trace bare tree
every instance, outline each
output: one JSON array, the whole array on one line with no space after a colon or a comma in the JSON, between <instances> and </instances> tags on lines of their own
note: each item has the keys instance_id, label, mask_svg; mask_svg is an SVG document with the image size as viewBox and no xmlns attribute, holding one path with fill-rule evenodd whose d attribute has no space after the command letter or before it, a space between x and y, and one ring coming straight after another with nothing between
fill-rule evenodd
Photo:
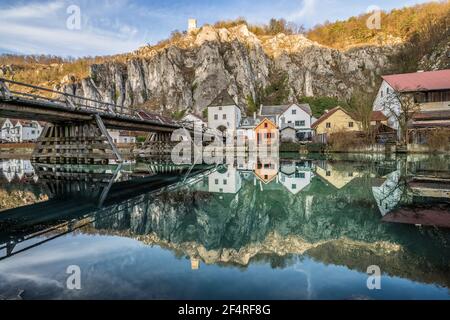
<instances>
[{"instance_id":1,"label":"bare tree","mask_svg":"<svg viewBox=\"0 0 450 320\"><path fill-rule=\"evenodd\" d=\"M366 92L365 90L361 89L356 89L353 93L351 98L348 102L350 110L350 112L354 115L357 120L361 122L362 128L361 128L370 138L372 133L371 126L371 122L373 107L374 94L370 92Z\"/></svg>"},{"instance_id":2,"label":"bare tree","mask_svg":"<svg viewBox=\"0 0 450 320\"><path fill-rule=\"evenodd\" d=\"M387 113L388 111L388 117L393 117L397 121L400 134L400 143L407 146L409 142L408 135L408 127L417 113L420 112L420 104L416 102L415 98L413 93L407 92L401 92L394 89L389 92L385 97L382 103L382 106Z\"/></svg>"}]
</instances>

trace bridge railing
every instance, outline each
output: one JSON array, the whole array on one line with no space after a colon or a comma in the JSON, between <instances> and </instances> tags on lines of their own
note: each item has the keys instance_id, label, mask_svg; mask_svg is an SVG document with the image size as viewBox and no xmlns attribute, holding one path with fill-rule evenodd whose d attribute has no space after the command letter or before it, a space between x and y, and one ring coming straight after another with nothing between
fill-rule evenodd
<instances>
[{"instance_id":1,"label":"bridge railing","mask_svg":"<svg viewBox=\"0 0 450 320\"><path fill-rule=\"evenodd\" d=\"M58 104L71 109L84 109L92 111L97 111L132 117L138 117L137 113L133 110L129 108L115 104L96 100L79 96L64 92L36 86L16 81L0 78L0 90L1 96L8 99L21 98L40 101L49 103ZM23 90L28 89L27 92L20 91L20 87Z\"/></svg>"}]
</instances>

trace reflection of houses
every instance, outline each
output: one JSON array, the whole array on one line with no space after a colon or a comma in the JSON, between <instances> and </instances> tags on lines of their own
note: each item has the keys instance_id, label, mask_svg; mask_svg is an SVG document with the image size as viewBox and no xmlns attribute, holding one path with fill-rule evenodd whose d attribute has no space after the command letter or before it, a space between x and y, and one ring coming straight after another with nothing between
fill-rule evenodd
<instances>
[{"instance_id":1,"label":"reflection of houses","mask_svg":"<svg viewBox=\"0 0 450 320\"><path fill-rule=\"evenodd\" d=\"M382 111L389 118L388 123L393 129L398 129L399 125L396 114L400 114L401 108L397 98L399 94L409 95L413 96L415 102L417 103L420 110L414 115L414 119L410 125L410 129L413 141L416 143L426 143L426 133L431 130L438 128L450 128L450 70L439 70L441 71L421 72L383 76L383 81L376 97L373 107L375 111Z\"/></svg>"},{"instance_id":2,"label":"reflection of houses","mask_svg":"<svg viewBox=\"0 0 450 320\"><path fill-rule=\"evenodd\" d=\"M212 173L208 176L208 184L209 192L218 193L224 193L235 194L241 189L242 183L240 175L236 168L229 166L226 170L219 170Z\"/></svg>"},{"instance_id":3,"label":"reflection of houses","mask_svg":"<svg viewBox=\"0 0 450 320\"><path fill-rule=\"evenodd\" d=\"M274 180L278 175L279 169L279 159L277 158L269 158L265 159L258 159L254 173L259 180L260 180L265 184L267 184Z\"/></svg>"},{"instance_id":4,"label":"reflection of houses","mask_svg":"<svg viewBox=\"0 0 450 320\"><path fill-rule=\"evenodd\" d=\"M435 176L429 177L416 177L400 182L400 175L398 170L388 176L385 182L379 186L373 187L373 193L380 211L383 217L384 222L431 226L439 227L450 228L450 181L447 179L440 179Z\"/></svg>"},{"instance_id":5,"label":"reflection of houses","mask_svg":"<svg viewBox=\"0 0 450 320\"><path fill-rule=\"evenodd\" d=\"M1 140L8 142L19 142L36 141L39 137L42 132L43 128L43 124L37 121L32 121L12 119L6 119L3 123L1 129Z\"/></svg>"},{"instance_id":6,"label":"reflection of houses","mask_svg":"<svg viewBox=\"0 0 450 320\"><path fill-rule=\"evenodd\" d=\"M384 178L380 179L380 178L374 180L372 188L372 192L382 216L384 216L396 207L399 203L405 190L404 191L404 186L400 186L400 171L394 171L388 175Z\"/></svg>"},{"instance_id":7,"label":"reflection of houses","mask_svg":"<svg viewBox=\"0 0 450 320\"><path fill-rule=\"evenodd\" d=\"M329 163L325 161L319 161L316 166L316 174L322 179L336 188L341 189L349 183L354 179L360 175L358 171L356 171L352 166L339 168L334 165Z\"/></svg>"},{"instance_id":8,"label":"reflection of houses","mask_svg":"<svg viewBox=\"0 0 450 320\"><path fill-rule=\"evenodd\" d=\"M347 111L340 107L337 107L329 111L327 111L313 124L312 128L315 130L316 140L325 144L329 135L340 132L352 132L361 131L361 123L355 120Z\"/></svg>"},{"instance_id":9,"label":"reflection of houses","mask_svg":"<svg viewBox=\"0 0 450 320\"><path fill-rule=\"evenodd\" d=\"M223 132L227 129L231 131L236 131L240 124L241 120L241 110L237 104L227 91L225 88L212 102L208 107L208 127L214 129L218 129Z\"/></svg>"},{"instance_id":10,"label":"reflection of houses","mask_svg":"<svg viewBox=\"0 0 450 320\"><path fill-rule=\"evenodd\" d=\"M300 165L293 161L289 162L283 162L280 167L279 182L288 190L293 194L297 194L309 185L314 175L312 171L311 163L304 165Z\"/></svg>"},{"instance_id":11,"label":"reflection of houses","mask_svg":"<svg viewBox=\"0 0 450 320\"><path fill-rule=\"evenodd\" d=\"M8 182L13 181L16 177L19 181L26 177L30 177L37 181L37 176L33 167L30 160L6 160L1 162L1 166L0 168L3 175Z\"/></svg>"}]
</instances>

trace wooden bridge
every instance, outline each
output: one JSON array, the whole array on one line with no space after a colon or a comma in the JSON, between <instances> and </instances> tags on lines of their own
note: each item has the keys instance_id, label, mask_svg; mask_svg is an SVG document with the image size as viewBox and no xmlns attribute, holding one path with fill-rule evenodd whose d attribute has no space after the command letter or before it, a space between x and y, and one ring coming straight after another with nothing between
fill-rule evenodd
<instances>
[{"instance_id":1,"label":"wooden bridge","mask_svg":"<svg viewBox=\"0 0 450 320\"><path fill-rule=\"evenodd\" d=\"M194 129L175 122L162 121L157 117L153 118L145 117L135 110L111 103L99 101L67 93L0 78L0 117L42 121L47 123L39 139L33 154L33 161L43 163L88 163L107 163L110 158L120 162L122 158L107 130L111 129L146 132L151 134L147 142L156 146L154 153L169 151L174 143L170 138L174 130L185 128L192 134Z\"/></svg>"}]
</instances>

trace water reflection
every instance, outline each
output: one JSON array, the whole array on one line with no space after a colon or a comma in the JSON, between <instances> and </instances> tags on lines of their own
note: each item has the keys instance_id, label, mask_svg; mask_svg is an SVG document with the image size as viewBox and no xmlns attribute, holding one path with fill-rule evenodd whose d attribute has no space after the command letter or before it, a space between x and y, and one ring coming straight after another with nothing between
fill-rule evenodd
<instances>
[{"instance_id":1,"label":"water reflection","mask_svg":"<svg viewBox=\"0 0 450 320\"><path fill-rule=\"evenodd\" d=\"M46 242L74 247L63 240L67 233L87 243L77 250L85 250L89 238L92 244L100 243L105 236L121 237L111 242L117 244L118 239L131 239L152 248L162 248L178 258L185 257L190 270L208 273L210 278L202 280L192 291L169 281L164 266L155 267L155 274L144 276L138 272L127 276L132 283L151 281L166 279L171 289L155 288L145 290L155 297L161 297L166 289L171 292L170 297L177 297L175 289L187 292L186 298L205 297L197 294L226 289L207 288L207 282L228 274L222 269L209 269L217 266L245 269L248 280L257 275L255 267L268 264L272 271L264 270L264 278L276 277L280 283L288 283L302 275L301 285L304 295L292 293L286 298L303 298L340 297L349 290L335 287L336 293L317 293L317 286L327 286L326 277L337 266L346 267L344 274L364 274L369 265L379 265L391 285L398 279L450 288L450 258L448 225L450 200L449 190L448 158L400 159L372 158L362 155L354 158L341 156L331 159L317 159L313 157L273 158L248 162L236 161L225 166L193 168L181 168L167 164L139 163L129 167L95 168L51 167L35 168L38 181L47 192L49 199L29 207L7 210L0 215L0 238L5 259L0 265L0 275L9 276L8 263L13 264L23 258L36 252L52 254ZM120 261L110 257L107 268L99 258L89 257L112 272L121 274ZM187 280L184 269L171 270L171 277ZM180 264L159 253L152 259L160 259L182 268ZM227 280L237 286L237 282L248 283L240 276L235 275ZM256 296L261 287L253 283L248 289ZM273 298L282 297L283 290L274 286ZM123 296L140 296L135 292L123 291ZM89 275L95 283L98 276L93 270ZM439 291L439 297L448 297L448 293ZM429 289L417 289L417 296ZM362 290L349 285L356 294ZM139 260L141 254L126 259ZM389 294L385 292L378 298L388 298ZM84 188L82 182L97 189ZM283 270L290 274L285 279ZM140 269L136 264L129 268ZM101 297L111 297L107 292ZM78 199L84 194L83 203ZM158 263L144 260L148 264ZM434 226L429 228L415 225Z\"/></svg>"}]
</instances>

